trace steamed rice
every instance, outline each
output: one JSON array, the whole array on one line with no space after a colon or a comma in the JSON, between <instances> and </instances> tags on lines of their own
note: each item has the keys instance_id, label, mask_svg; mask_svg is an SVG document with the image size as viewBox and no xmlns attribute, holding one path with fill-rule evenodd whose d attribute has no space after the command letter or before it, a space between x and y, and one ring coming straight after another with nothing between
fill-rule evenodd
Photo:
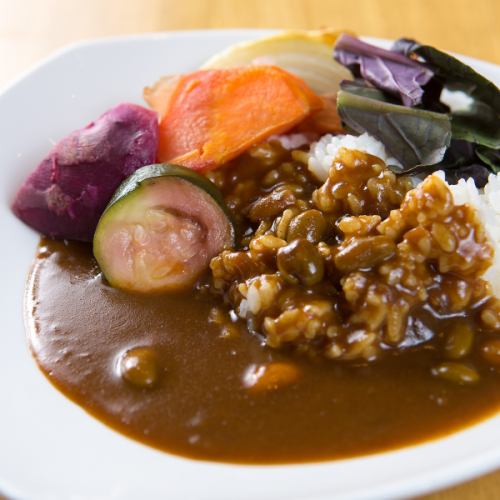
<instances>
[{"instance_id":1,"label":"steamed rice","mask_svg":"<svg viewBox=\"0 0 500 500\"><path fill-rule=\"evenodd\" d=\"M500 298L500 174L495 175L491 174L484 190L478 190L472 178L466 181L462 179L455 185L447 184L453 194L455 205L470 204L476 208L488 234L495 251L493 263L483 276L489 281L496 296ZM383 144L365 132L361 136L345 135L334 136L330 134L325 135L318 141L312 144L309 151L308 166L309 170L322 182L326 180L330 169L340 149L344 147L348 149L358 150L376 156L381 159L387 164L394 165L401 165L396 159L390 157ZM445 180L444 172L438 172L441 178Z\"/></svg>"},{"instance_id":2,"label":"steamed rice","mask_svg":"<svg viewBox=\"0 0 500 500\"><path fill-rule=\"evenodd\" d=\"M466 180L462 179L455 185L448 185L454 196L454 201L456 205L467 204L472 205L477 209L484 226L494 248L494 257L492 265L488 269L483 277L489 281L496 296L500 298L500 174L495 175L491 174L486 185L483 190L478 190L472 178ZM444 173L440 171L440 174L444 180Z\"/></svg>"},{"instance_id":3,"label":"steamed rice","mask_svg":"<svg viewBox=\"0 0 500 500\"><path fill-rule=\"evenodd\" d=\"M368 134L365 133L359 136L349 135L338 135L334 136L330 134L324 135L319 141L312 144L309 153L308 168L318 179L323 182L327 179L330 168L340 148L345 148L360 151L377 157L381 159L388 165L402 166L399 162L388 154L383 144Z\"/></svg>"}]
</instances>

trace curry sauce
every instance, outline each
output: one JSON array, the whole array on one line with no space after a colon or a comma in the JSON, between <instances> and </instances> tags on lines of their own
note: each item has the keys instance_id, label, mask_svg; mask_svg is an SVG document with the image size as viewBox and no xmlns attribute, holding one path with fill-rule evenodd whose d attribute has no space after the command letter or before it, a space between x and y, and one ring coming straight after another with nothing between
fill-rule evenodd
<instances>
[{"instance_id":1,"label":"curry sauce","mask_svg":"<svg viewBox=\"0 0 500 500\"><path fill-rule=\"evenodd\" d=\"M425 327L415 330L420 336L434 328L434 336L418 347L388 352L382 359L372 362L339 363L320 357L308 357L292 351L272 349L264 345L262 337L247 331L245 324L236 321L230 334L224 334L218 324L210 320L213 309L219 305L217 297L195 291L184 295L143 296L131 294L109 287L103 279L88 245L42 240L29 281L26 299L26 311L31 349L42 371L59 390L105 424L129 437L164 451L196 459L255 464L318 461L376 452L417 443L445 435L492 415L500 406L500 373L473 348L471 356L480 379L474 384L459 385L432 374L433 368L442 361L443 334L456 324L456 319L438 319L424 309L415 315ZM279 380L259 390L248 389L249 375L270 364L292 366L293 382L280 385ZM140 348L148 352L152 368L137 382L133 371L124 373L124 354Z\"/></svg>"}]
</instances>

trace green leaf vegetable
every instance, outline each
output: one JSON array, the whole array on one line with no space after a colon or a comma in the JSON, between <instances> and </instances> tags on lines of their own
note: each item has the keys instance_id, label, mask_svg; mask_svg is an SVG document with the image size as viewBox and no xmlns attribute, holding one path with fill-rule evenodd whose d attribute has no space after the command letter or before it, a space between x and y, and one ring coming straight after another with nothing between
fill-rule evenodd
<instances>
[{"instance_id":1,"label":"green leaf vegetable","mask_svg":"<svg viewBox=\"0 0 500 500\"><path fill-rule=\"evenodd\" d=\"M491 170L495 173L500 173L500 150L483 147L477 147L475 151L476 154L481 161L490 167Z\"/></svg>"},{"instance_id":2,"label":"green leaf vegetable","mask_svg":"<svg viewBox=\"0 0 500 500\"><path fill-rule=\"evenodd\" d=\"M418 81L403 73L415 69L404 64L392 65L392 75L397 81L412 82L419 87L423 96L417 103L410 103L394 92L389 92L385 80L389 77L382 64L372 64L369 71L361 72L362 79L342 83L338 98L338 112L347 128L359 133L367 132L383 143L386 148L404 167L398 170L392 165L393 170L410 175L428 173L441 168L454 180L464 177L473 177L478 187L485 186L489 172L500 173L500 91L496 85L456 58L433 47L408 39L401 39L395 42L391 51L385 51L385 59L393 61L388 52L392 52L395 57L407 57L414 65L419 64L433 75L428 81ZM351 38L347 47L336 47L334 57L346 64L353 60L367 63L380 60L382 50ZM461 92L468 97L465 107L450 109L442 96L442 89L452 92Z\"/></svg>"},{"instance_id":3,"label":"green leaf vegetable","mask_svg":"<svg viewBox=\"0 0 500 500\"><path fill-rule=\"evenodd\" d=\"M449 117L445 114L397 105L342 90L338 92L337 106L340 117L348 127L360 134L366 132L380 140L392 156L396 158L404 167L398 171L402 173L416 166L434 165L442 160L451 139L451 123Z\"/></svg>"},{"instance_id":4,"label":"green leaf vegetable","mask_svg":"<svg viewBox=\"0 0 500 500\"><path fill-rule=\"evenodd\" d=\"M394 45L393 49L406 55L416 61L423 63L433 71L436 79L447 89L451 91L461 91L471 98L471 105L466 109L451 113L452 119L452 130L453 138L467 140L494 149L500 149L500 91L496 85L456 58L431 46L419 44L412 40L401 39Z\"/></svg>"}]
</instances>

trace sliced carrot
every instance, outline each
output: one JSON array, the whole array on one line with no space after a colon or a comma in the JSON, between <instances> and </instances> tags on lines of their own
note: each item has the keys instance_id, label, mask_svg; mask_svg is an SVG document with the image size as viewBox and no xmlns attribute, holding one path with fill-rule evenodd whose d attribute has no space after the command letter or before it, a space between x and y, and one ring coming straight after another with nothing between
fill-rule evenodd
<instances>
[{"instance_id":1,"label":"sliced carrot","mask_svg":"<svg viewBox=\"0 0 500 500\"><path fill-rule=\"evenodd\" d=\"M324 106L320 109L312 113L297 126L297 131L302 132L316 133L320 135L327 133L333 133L337 134L346 132L342 127L342 123L337 111L336 98L336 94L324 94L320 96Z\"/></svg>"},{"instance_id":2,"label":"sliced carrot","mask_svg":"<svg viewBox=\"0 0 500 500\"><path fill-rule=\"evenodd\" d=\"M248 66L236 68L198 71L190 74L160 80L154 87L145 89L144 96L149 105L157 111L160 117L160 135L158 160L180 164L198 170L210 170L222 165L248 148L274 134L280 134L294 127L312 112L323 108L323 102L302 80L281 69L271 66Z\"/></svg>"},{"instance_id":3,"label":"sliced carrot","mask_svg":"<svg viewBox=\"0 0 500 500\"><path fill-rule=\"evenodd\" d=\"M144 90L144 97L149 106L155 110L160 118L163 118L171 105L171 100L175 93L175 89L179 83L181 77L177 75L175 76L165 76L161 78L151 87L146 87Z\"/></svg>"}]
</instances>

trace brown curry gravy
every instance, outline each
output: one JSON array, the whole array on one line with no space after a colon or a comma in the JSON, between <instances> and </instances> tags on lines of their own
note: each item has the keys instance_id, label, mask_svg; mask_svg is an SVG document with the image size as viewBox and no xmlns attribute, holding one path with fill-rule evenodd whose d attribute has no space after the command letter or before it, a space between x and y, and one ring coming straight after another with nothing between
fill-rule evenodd
<instances>
[{"instance_id":1,"label":"brown curry gravy","mask_svg":"<svg viewBox=\"0 0 500 500\"><path fill-rule=\"evenodd\" d=\"M191 458L244 463L287 463L334 459L375 452L417 443L453 432L495 413L500 405L500 374L478 358L475 363L482 379L475 385L461 386L430 376L431 368L442 359L438 349L439 338L418 349L388 356L373 364L341 364L322 359L311 359L263 347L259 338L246 332L236 337L222 338L217 327L208 323L209 312L216 299L199 295L167 296L139 296L127 294L105 285L88 245L42 240L29 281L26 304L31 348L42 371L60 391L104 423L127 436L159 449ZM124 381L116 371L120 353L137 346L151 346L157 354L161 373L157 384L151 389L139 389ZM301 374L296 383L279 389L253 393L244 387L243 376L250 365L291 360L299 367Z\"/></svg>"}]
</instances>

